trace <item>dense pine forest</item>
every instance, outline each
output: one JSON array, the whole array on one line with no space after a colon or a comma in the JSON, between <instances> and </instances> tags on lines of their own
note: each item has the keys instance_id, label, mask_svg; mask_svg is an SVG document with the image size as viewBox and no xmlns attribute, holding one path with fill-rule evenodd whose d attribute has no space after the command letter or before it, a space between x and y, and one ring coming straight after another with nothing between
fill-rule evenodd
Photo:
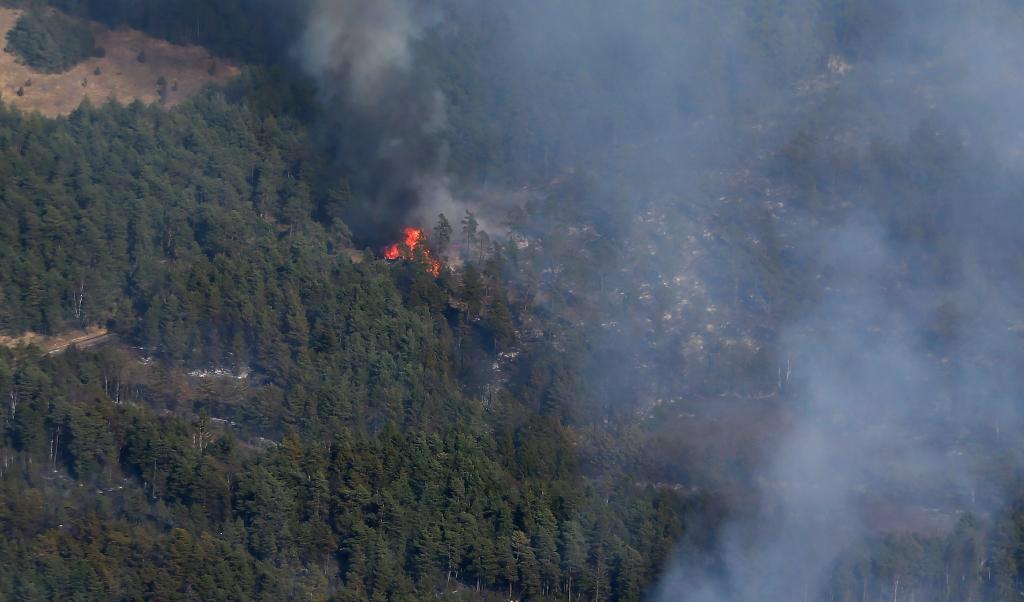
<instances>
[{"instance_id":1,"label":"dense pine forest","mask_svg":"<svg viewBox=\"0 0 1024 602\"><path fill-rule=\"evenodd\" d=\"M1013 206L1021 179L995 163L973 134L939 119L888 132L883 99L871 99L879 120L866 116L856 82L821 85L820 71L844 72L836 57L868 61L883 43L885 7L863 2L730 2L748 45L710 61L680 60L677 69L699 71L686 85L637 69L629 52L600 54L605 71L575 68L572 44L545 50L544 31L518 30L516 9L436 2L446 14L414 37L419 62L448 102L440 144L454 195L476 200L444 213L398 215L386 235L397 241L410 219L426 233L425 247L387 260L377 219L366 229L378 174L359 114L334 109L321 81L295 67L295 38L311 2L289 11L268 0L7 2L27 11L5 43L40 71L59 70L94 51L80 19L141 31L176 44L198 44L245 65L242 76L175 106L86 102L68 116L50 119L0 104L0 332L8 342L30 331L43 339L98 326L112 334L100 346L60 349L14 342L0 347L0 598L14 600L698 600L743 600L749 589L705 590L704 581L738 579L733 557L791 519L773 491L790 485L758 464L809 404L797 391L809 358L787 352L790 325L838 297L854 304L861 281L846 281L811 248L792 242L870 213L901 260L884 263L885 301L924 315L919 351L943 368L917 368L924 393L937 439L948 435L984 468L976 482L925 478L886 456L886 476L865 469L863 499L887 510L896 498L928 497L939 527L906 520L846 542L824 560L824 578L763 591L770 602L802 591L805 600L1015 600L1024 585L1024 509L1013 419L995 415L999 437L962 417L987 412L975 391L998 398L1020 368L1001 335L971 342L985 327L958 308L974 306L952 285L977 262L985 282L1015 277L1022 251L1010 221L993 220L980 243L962 226L968 199L986 195L999 209ZM686 131L687 146L670 150L670 179L645 154L663 144L658 103L625 86L604 115L582 97L632 79L686 96L674 109L709 117ZM759 96L737 75L737 64L771 65ZM782 87L809 81L828 91L786 102ZM543 61L497 50L519 35ZM966 364L980 375L970 391L949 384ZM860 343L872 348L883 330L872 313ZM716 119L722 98L730 103L713 136L700 129ZM853 429L846 416L822 413L822 422ZM698 3L683 3L694 23L705 17ZM756 519L767 526L749 533L735 527ZM940 303L910 304L939 290ZM818 515L799 517L819 531Z\"/></svg>"},{"instance_id":2,"label":"dense pine forest","mask_svg":"<svg viewBox=\"0 0 1024 602\"><path fill-rule=\"evenodd\" d=\"M3 387L10 392L4 459L4 591L20 599L112 598L275 599L309 596L410 598L456 582L489 589L509 587L538 597L570 586L637 596L681 532L678 500L624 483L587 483L578 472L570 429L505 394L481 402L462 393L458 376L488 358L511 313L490 275L436 280L422 268L351 259L344 224L314 219L325 211L313 198L344 203L346 190L320 188L324 165L312 152L302 123L238 102L258 89L214 91L170 114L157 107L84 106L67 119L54 121L3 112L4 204L15 220L5 221L4 325L7 332L55 332L92 322L109 325L128 345L48 356L31 347L4 353ZM190 366L224 366L230 376L189 379Z\"/></svg>"},{"instance_id":3,"label":"dense pine forest","mask_svg":"<svg viewBox=\"0 0 1024 602\"><path fill-rule=\"evenodd\" d=\"M503 392L480 399L460 385L464 375L490 369L496 342L510 337L512 314L493 265L435 279L418 265L392 266L351 252L351 235L338 217L351 193L327 177L331 165L314 148L302 119L304 93L257 69L225 90L212 90L175 111L140 105L83 106L66 119L49 120L2 108L4 235L3 330L52 334L95 323L117 332L121 344L48 356L33 346L3 352L3 388L10 393L4 425L2 592L11 599L414 599L441 591L510 591L539 598L571 590L636 600L664 562L682 529L680 500L621 478L592 483L580 474L572 429ZM223 368L227 376L189 377L195 367Z\"/></svg>"}]
</instances>

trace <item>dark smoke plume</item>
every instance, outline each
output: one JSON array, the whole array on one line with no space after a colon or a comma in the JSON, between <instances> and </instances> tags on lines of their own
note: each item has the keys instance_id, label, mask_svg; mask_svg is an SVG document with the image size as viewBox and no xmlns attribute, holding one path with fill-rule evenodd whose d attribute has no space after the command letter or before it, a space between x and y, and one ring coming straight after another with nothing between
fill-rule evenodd
<instances>
[{"instance_id":1,"label":"dark smoke plume","mask_svg":"<svg viewBox=\"0 0 1024 602\"><path fill-rule=\"evenodd\" d=\"M346 218L360 239L379 245L394 238L398 227L429 197L443 197L446 193L444 177L448 151L443 136L446 125L445 99L427 71L418 67L415 49L425 29L438 20L439 11L408 0L384 0L369 2L354 0L316 0L310 5L308 21L296 50L301 66L317 82L325 108L325 131L321 133L340 158L340 169L352 178L352 188L361 199Z\"/></svg>"}]
</instances>

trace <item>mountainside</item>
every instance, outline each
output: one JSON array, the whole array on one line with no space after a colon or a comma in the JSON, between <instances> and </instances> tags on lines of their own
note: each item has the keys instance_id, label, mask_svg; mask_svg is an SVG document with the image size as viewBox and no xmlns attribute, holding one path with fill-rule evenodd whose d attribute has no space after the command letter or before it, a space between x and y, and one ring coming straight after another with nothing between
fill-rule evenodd
<instances>
[{"instance_id":1,"label":"mountainside","mask_svg":"<svg viewBox=\"0 0 1024 602\"><path fill-rule=\"evenodd\" d=\"M571 430L504 397L473 400L460 391L459 374L489 361L494 327L479 313L482 294L491 313L499 300L450 273L437 280L417 263L391 265L349 253L349 232L324 203L347 203L349 192L324 178L330 165L317 156L301 122L247 100L280 94L244 77L225 90L206 93L170 112L155 106L84 105L64 120L50 121L2 109L4 229L4 330L13 335L30 330L50 335L99 323L120 336L110 345L49 355L31 345L3 351L2 388L8 392L3 459L3 591L12 597L175 598L201 599L415 597L426 592L514 588L541 596L565 587L620 588L633 592L667 555L681 527L671 497L625 483L590 486L576 473ZM476 287L494 287L494 274L476 279Z\"/></svg>"},{"instance_id":2,"label":"mountainside","mask_svg":"<svg viewBox=\"0 0 1024 602\"><path fill-rule=\"evenodd\" d=\"M0 62L0 84L22 89L0 101L0 536L0 598L16 600L689 600L700 602L811 600L1015 600L1024 584L1020 388L1024 244L1016 230L1024 174L1016 106L1024 97L1017 68L1024 14L1010 1L877 3L854 0L584 2L488 4L461 1L57 0L0 7L11 50Z\"/></svg>"}]
</instances>

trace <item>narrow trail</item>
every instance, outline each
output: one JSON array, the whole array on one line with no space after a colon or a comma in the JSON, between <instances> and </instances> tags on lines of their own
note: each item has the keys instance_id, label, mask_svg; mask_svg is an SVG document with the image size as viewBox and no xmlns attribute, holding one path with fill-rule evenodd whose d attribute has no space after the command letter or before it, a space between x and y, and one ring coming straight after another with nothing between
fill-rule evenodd
<instances>
[{"instance_id":1,"label":"narrow trail","mask_svg":"<svg viewBox=\"0 0 1024 602\"><path fill-rule=\"evenodd\" d=\"M46 355L52 355L62 353L72 346L75 346L80 349L89 348L110 342L117 338L115 334L104 331L92 333L77 337L67 341L62 341L46 349Z\"/></svg>"},{"instance_id":2,"label":"narrow trail","mask_svg":"<svg viewBox=\"0 0 1024 602\"><path fill-rule=\"evenodd\" d=\"M67 331L53 335L43 335L30 331L17 336L0 335L0 346L10 348L33 345L41 349L45 355L52 355L62 353L72 346L80 348L88 348L111 342L117 339L116 334L110 332L105 328L97 326L91 326L85 329Z\"/></svg>"}]
</instances>

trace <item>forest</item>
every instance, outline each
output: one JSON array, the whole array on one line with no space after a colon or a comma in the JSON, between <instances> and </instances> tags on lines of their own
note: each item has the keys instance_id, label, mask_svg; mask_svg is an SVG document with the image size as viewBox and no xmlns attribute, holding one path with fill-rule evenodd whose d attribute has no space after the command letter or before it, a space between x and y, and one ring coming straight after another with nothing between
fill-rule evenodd
<instances>
[{"instance_id":1,"label":"forest","mask_svg":"<svg viewBox=\"0 0 1024 602\"><path fill-rule=\"evenodd\" d=\"M449 103L440 142L455 196L524 189L509 202L385 220L396 242L410 219L426 232L426 248L389 261L367 224L380 168L355 103L335 112L316 75L294 68L291 46L312 1L283 12L266 0L6 2L29 11L6 41L27 63L43 71L63 69L94 50L65 14L209 49L247 64L241 76L176 106L85 102L69 116L52 119L0 106L0 335L54 335L98 325L115 334L106 344L51 353L36 345L0 346L0 598L14 600L688 600L718 602L748 599L735 551L788 522L787 498L764 484L775 479L759 462L809 406L843 433L857 419L818 409L797 390L817 386L813 344L789 352L794 324L838 303L858 304L856 345L888 352L875 304L861 301L863 281L843 276L850 256L795 242L840 229L869 212L898 261L879 260L884 303L914 316L915 395L907 394L906 413L932 412L928 435L951 438L983 467L968 487L944 465L942 481L908 468L886 447L884 463L858 466L858 495L880 508L890 499L928 497L944 527L875 529L824 554L819 582L773 583L762 598L822 600L1015 600L1024 586L1024 509L1014 420L982 425L964 418L988 413L987 399L1013 389L1020 362L1001 332L973 342L988 326L966 312L982 308L1018 320L1016 301L990 308L956 287L976 263L984 267L971 282L1007 281L1015 292L1022 249L1011 220L992 219L976 237L965 199L980 199L977 214L1011 211L1021 181L966 130L939 119L888 132L884 99L872 99L879 121L869 123L856 79L783 103L782 83L812 78L833 55L868 62L880 46L887 3L731 1L754 44L700 65L699 85L634 70L628 51L602 59L603 72L572 68L574 47L534 60L515 57L500 45L522 33L515 9L445 1L446 21L416 37L417 60ZM729 97L730 120L705 148L701 129L687 129L668 178L646 153L665 143L657 113L632 83L686 91L674 108L694 115ZM734 67L759 60L772 68L754 96ZM579 97L624 79L626 99L608 106ZM749 126L761 104L779 130ZM819 529L818 515L800 515L801 528ZM890 383L866 392L887 403ZM811 39L822 41L810 55L795 52ZM769 526L737 535L750 520ZM798 333L814 340L817 322Z\"/></svg>"},{"instance_id":2,"label":"forest","mask_svg":"<svg viewBox=\"0 0 1024 602\"><path fill-rule=\"evenodd\" d=\"M53 332L87 323L109 324L129 345L48 356L31 347L4 353L4 389L12 392L5 427L5 536L4 589L17 599L71 598L82 591L99 598L170 597L236 599L334 595L403 598L456 581L480 588L513 588L539 595L574 586L639 595L641 578L665 558L681 528L675 499L628 483L582 484L566 426L501 393L485 405L461 392L460 375L478 370L510 316L491 275L435 280L423 268L349 259L344 225L315 220L314 197L344 203L344 189L318 190L321 166L311 153L301 124L228 99L259 91L213 91L181 112L141 106L82 107L66 120L50 121L4 110L4 209L19 218L5 223L4 328ZM224 366L234 374L251 369L252 378L187 378L187 366ZM110 571L138 559L139 572ZM165 569L148 575L153 562Z\"/></svg>"},{"instance_id":3,"label":"forest","mask_svg":"<svg viewBox=\"0 0 1024 602\"><path fill-rule=\"evenodd\" d=\"M26 64L42 72L57 72L65 70L83 59L93 55L97 50L92 33L87 26L59 13L45 13L37 11L31 11L23 16L7 34L6 51L13 52Z\"/></svg>"},{"instance_id":4,"label":"forest","mask_svg":"<svg viewBox=\"0 0 1024 602\"><path fill-rule=\"evenodd\" d=\"M47 356L33 347L4 352L2 387L11 393L5 420L2 589L10 599L283 599L287 598L408 599L458 583L471 590L528 592L538 598L559 590L607 592L634 600L681 530L676 499L626 482L585 483L577 468L568 427L501 393L485 404L463 392L459 379L486 363L510 315L494 273L436 280L420 268L349 258L349 231L332 215L348 201L348 190L325 183L326 164L314 151L295 107L272 110L248 99L283 97L256 73L224 90L213 90L178 111L140 105L83 106L67 119L49 120L2 109L3 188L4 220L4 331L54 333L87 324L105 324L121 336L122 346ZM194 379L186 374L194 366L224 366L233 376Z\"/></svg>"}]
</instances>

